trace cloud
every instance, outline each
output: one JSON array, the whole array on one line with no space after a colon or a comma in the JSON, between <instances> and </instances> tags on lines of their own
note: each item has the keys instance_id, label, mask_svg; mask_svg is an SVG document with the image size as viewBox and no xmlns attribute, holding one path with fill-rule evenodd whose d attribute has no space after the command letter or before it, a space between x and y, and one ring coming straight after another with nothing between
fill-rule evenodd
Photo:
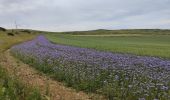
<instances>
[{"instance_id":1,"label":"cloud","mask_svg":"<svg viewBox=\"0 0 170 100\"><path fill-rule=\"evenodd\" d=\"M0 26L3 26L11 28L14 21L17 21L21 28L30 28L43 30L58 31L82 30L86 30L102 28L113 29L136 28L170 28L169 19L170 21L170 1L168 0L111 0L88 0L90 1L84 0L0 0Z\"/></svg>"}]
</instances>

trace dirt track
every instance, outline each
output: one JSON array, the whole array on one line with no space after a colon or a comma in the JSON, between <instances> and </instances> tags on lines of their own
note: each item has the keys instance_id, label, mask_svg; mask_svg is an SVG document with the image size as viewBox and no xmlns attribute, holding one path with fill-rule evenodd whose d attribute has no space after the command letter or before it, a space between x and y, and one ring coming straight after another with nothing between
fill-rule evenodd
<instances>
[{"instance_id":1,"label":"dirt track","mask_svg":"<svg viewBox=\"0 0 170 100\"><path fill-rule=\"evenodd\" d=\"M4 53L3 62L2 60L1 64L6 70L7 68L8 73L13 74L14 74L25 84L30 86L34 86L39 88L41 93L44 95L46 94L47 87L50 87L48 88L49 92L50 96L49 95L50 100L90 100L92 99L99 100L99 97L95 95L96 96L92 95L91 96L82 92L77 92L73 89L65 87L62 83L55 81L49 78L42 74L41 74L37 71L28 65L23 63L20 61L11 56L9 50L8 50Z\"/></svg>"}]
</instances>

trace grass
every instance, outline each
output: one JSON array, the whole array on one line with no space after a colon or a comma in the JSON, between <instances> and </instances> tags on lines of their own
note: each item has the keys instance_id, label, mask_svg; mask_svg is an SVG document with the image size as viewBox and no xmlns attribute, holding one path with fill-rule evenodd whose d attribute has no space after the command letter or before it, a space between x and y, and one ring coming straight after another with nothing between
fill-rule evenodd
<instances>
[{"instance_id":1,"label":"grass","mask_svg":"<svg viewBox=\"0 0 170 100\"><path fill-rule=\"evenodd\" d=\"M91 48L104 51L108 51L122 53L127 53L139 55L152 56L167 58L170 58L170 40L169 42L170 36L169 31L162 31L162 35L160 31L149 31L149 33L148 34L143 32L137 33L136 34L133 30L131 33L128 29L129 34L125 31L123 34L121 30L119 35L117 31L115 34L113 33L109 36L110 33L104 32L103 35L100 31L98 32L99 34L91 32L85 32L87 33L82 32L76 33L78 32L73 33L75 32L57 34L53 34L51 33L45 35L53 42L60 44L71 45L80 47ZM91 35L88 34L92 33L91 34Z\"/></svg>"},{"instance_id":2,"label":"grass","mask_svg":"<svg viewBox=\"0 0 170 100\"><path fill-rule=\"evenodd\" d=\"M34 88L31 88L27 87L23 84L14 76L12 77L7 74L3 68L2 69L0 65L0 100L41 100L43 99L38 89Z\"/></svg>"},{"instance_id":3,"label":"grass","mask_svg":"<svg viewBox=\"0 0 170 100\"><path fill-rule=\"evenodd\" d=\"M166 34L170 34L170 30L166 30L156 29L133 29L119 30L110 30L101 29L97 30L87 31L82 31L68 32L61 32L63 33L75 35L101 35L105 34L103 35L108 34L131 34L129 35L133 34L137 34L146 35L150 34L159 35Z\"/></svg>"},{"instance_id":4,"label":"grass","mask_svg":"<svg viewBox=\"0 0 170 100\"><path fill-rule=\"evenodd\" d=\"M20 80L14 75L12 75L12 76L7 73L6 70L1 67L1 64L0 67L0 100L41 100L43 99L38 89L37 89L33 87L26 86L20 82ZM36 34L31 34L20 33L14 36L8 36L7 34L9 31L5 32L0 32L0 62L2 62L4 58L3 57L3 52L10 48L11 46L19 43L25 41L29 40L36 36Z\"/></svg>"},{"instance_id":5,"label":"grass","mask_svg":"<svg viewBox=\"0 0 170 100\"><path fill-rule=\"evenodd\" d=\"M34 37L35 37L36 34L29 34L21 33L14 36L9 36L8 37L7 32L0 32L0 53L1 53L6 50L10 48L11 46L24 41L32 39Z\"/></svg>"}]
</instances>

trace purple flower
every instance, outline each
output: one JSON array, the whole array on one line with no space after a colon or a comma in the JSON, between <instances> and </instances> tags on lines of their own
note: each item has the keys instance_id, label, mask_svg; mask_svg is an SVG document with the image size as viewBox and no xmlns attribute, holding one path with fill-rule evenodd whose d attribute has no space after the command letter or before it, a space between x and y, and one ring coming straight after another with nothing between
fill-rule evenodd
<instances>
[{"instance_id":1,"label":"purple flower","mask_svg":"<svg viewBox=\"0 0 170 100\"><path fill-rule=\"evenodd\" d=\"M149 94L150 89L154 88L159 89L166 90L165 91L169 89L170 79L170 61L159 58L154 57L138 56L127 54L120 54L116 53L106 52L97 51L93 49L82 48L64 45L54 44L49 41L42 35L34 39L34 40L23 43L12 47L10 52L17 57L20 57L24 61L28 63L33 64L38 68L46 68L45 70L49 69L55 73L59 73L63 72L67 75L76 81L81 81L94 80L98 78L101 74L106 79L101 79L101 82L115 84L111 86L118 86L114 89L120 89L120 88L124 89L126 87L138 89L132 92L137 93L144 93L147 91ZM139 100L146 100L143 98L139 98ZM107 71L107 73L104 72ZM162 84L160 85L157 84Z\"/></svg>"}]
</instances>

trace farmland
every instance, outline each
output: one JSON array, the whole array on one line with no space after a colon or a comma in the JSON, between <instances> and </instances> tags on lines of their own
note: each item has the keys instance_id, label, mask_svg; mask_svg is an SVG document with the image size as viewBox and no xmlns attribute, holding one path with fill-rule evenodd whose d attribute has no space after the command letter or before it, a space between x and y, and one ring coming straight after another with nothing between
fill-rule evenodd
<instances>
[{"instance_id":1,"label":"farmland","mask_svg":"<svg viewBox=\"0 0 170 100\"><path fill-rule=\"evenodd\" d=\"M46 35L51 41L60 44L71 45L80 47L91 48L104 51L108 51L120 53L127 53L139 55L154 56L168 58L170 58L170 31L160 31L150 30L144 31L146 30L142 30L114 31L102 31L98 30L100 31L81 32L69 32L54 34L50 34Z\"/></svg>"},{"instance_id":2,"label":"farmland","mask_svg":"<svg viewBox=\"0 0 170 100\"><path fill-rule=\"evenodd\" d=\"M77 99L90 100L87 98L100 98L100 96L96 96L92 94L89 97L89 95L82 92L78 92L73 89L68 88L63 85L63 84L53 80L48 77L44 75L40 72L32 68L31 65L24 64L23 62L18 59L14 58L9 52L11 47L15 45L17 45L23 42L29 41L35 38L41 32L35 31L29 31L15 30L14 32L11 32L11 30L7 30L6 32L0 32L0 59L0 91L0 100L50 100L59 100L63 99L66 100L70 99L73 100ZM14 35L8 35L8 33L11 33ZM17 31L17 35L16 32L16 31Z\"/></svg>"},{"instance_id":3,"label":"farmland","mask_svg":"<svg viewBox=\"0 0 170 100\"><path fill-rule=\"evenodd\" d=\"M3 61L4 53L8 48L10 54L27 65L26 67L23 63L20 67L25 69L25 71L21 71L25 76L26 71L31 71L27 67L32 67L37 71L46 75L46 77L54 79L54 81L58 82L62 82L65 86L70 87L78 91L82 91L85 93L80 97L87 98L88 98L87 94L93 94L94 97L89 97L89 98L94 99L97 96L97 100L103 99L116 100L154 100L152 99L168 100L170 93L170 59L170 40L169 42L170 35L168 30L121 30L117 31L99 30L94 31L76 32L41 32L41 34L18 34L14 36L8 36L5 34L1 34L1 58ZM57 84L49 84L49 86L53 86L53 93L58 93L59 84L55 83ZM64 94L61 95L73 93L77 95L75 92L65 89L59 91ZM40 79L38 75L33 82L35 84L36 79L40 81L45 85L44 78ZM28 72L29 75L33 73ZM54 88L54 85L58 86ZM75 96L72 95L70 98ZM44 85L42 89L44 89Z\"/></svg>"},{"instance_id":4,"label":"farmland","mask_svg":"<svg viewBox=\"0 0 170 100\"><path fill-rule=\"evenodd\" d=\"M170 100L170 5L170 0L85 0L0 0L0 100Z\"/></svg>"},{"instance_id":5,"label":"farmland","mask_svg":"<svg viewBox=\"0 0 170 100\"><path fill-rule=\"evenodd\" d=\"M90 93L95 93L100 94L111 100L113 99L120 100L127 99L125 100L140 99L144 99L149 100L157 98L165 100L169 100L169 95L170 65L170 61L163 58L168 58L169 49L169 34L141 34L138 36L131 36L131 34L123 34L123 36L112 36L115 34L92 34L92 36L80 35L81 33L77 34L79 35L64 33L46 33L45 35L48 39L41 35L35 39L31 41L14 46L11 49L11 53L16 57L26 63L33 66L33 67L58 81L64 82L67 86ZM134 46L134 49L128 48L128 47ZM160 49L161 49L157 51L154 49ZM111 36L105 36L107 35L113 35ZM49 42L52 41L53 43Z\"/></svg>"}]
</instances>

